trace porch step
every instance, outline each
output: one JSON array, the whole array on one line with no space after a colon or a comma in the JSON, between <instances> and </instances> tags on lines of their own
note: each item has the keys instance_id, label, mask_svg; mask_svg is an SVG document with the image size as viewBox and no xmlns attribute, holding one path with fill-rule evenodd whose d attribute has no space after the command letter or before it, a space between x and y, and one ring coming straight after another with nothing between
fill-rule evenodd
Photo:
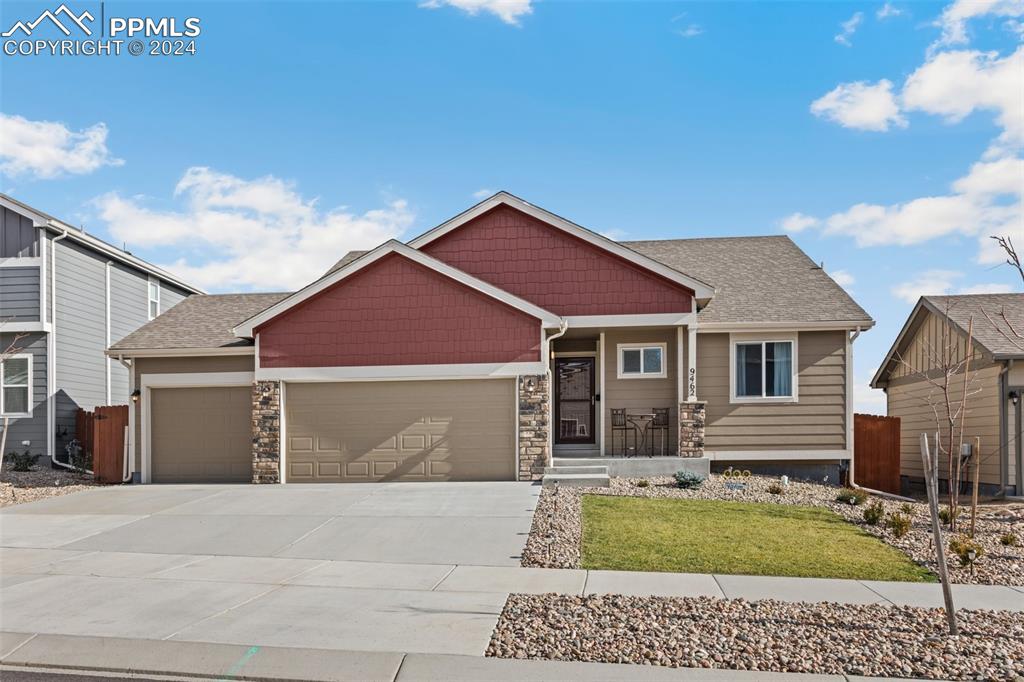
<instances>
[{"instance_id":1,"label":"porch step","mask_svg":"<svg viewBox=\"0 0 1024 682\"><path fill-rule=\"evenodd\" d=\"M546 473L541 481L544 486L551 486L556 484L561 486L572 487L608 487L610 484L610 476L606 473Z\"/></svg>"},{"instance_id":2,"label":"porch step","mask_svg":"<svg viewBox=\"0 0 1024 682\"><path fill-rule=\"evenodd\" d=\"M565 465L560 464L550 467L546 467L544 473L547 474L608 474L608 466L587 466Z\"/></svg>"}]
</instances>

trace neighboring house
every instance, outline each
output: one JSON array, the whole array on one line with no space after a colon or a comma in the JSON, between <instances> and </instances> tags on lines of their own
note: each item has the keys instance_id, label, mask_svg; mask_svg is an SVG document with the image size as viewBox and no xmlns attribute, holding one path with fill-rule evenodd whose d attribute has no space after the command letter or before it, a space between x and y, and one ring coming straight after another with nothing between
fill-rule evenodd
<instances>
[{"instance_id":1,"label":"neighboring house","mask_svg":"<svg viewBox=\"0 0 1024 682\"><path fill-rule=\"evenodd\" d=\"M1021 397L1024 393L1024 361L1024 338L1024 306L1024 294L980 294L951 296L925 296L919 300L872 381L871 387L885 389L889 416L901 417L901 478L906 489L923 489L923 469L920 448L920 433L932 435L939 429L933 405L938 403L940 423L946 413L943 392L932 382L945 374L944 367L956 370L949 383L955 407L963 397L967 335L973 319L973 353L970 359L967 410L961 422L965 443L972 444L980 437L980 451L971 455L980 458L980 488L983 493L1015 495L1024 491L1022 449ZM947 490L948 460L944 457L939 466L940 485ZM975 459L967 462L972 473Z\"/></svg>"},{"instance_id":2,"label":"neighboring house","mask_svg":"<svg viewBox=\"0 0 1024 682\"><path fill-rule=\"evenodd\" d=\"M104 354L111 341L125 336L191 294L201 291L124 251L6 195L0 193L0 351L5 349L19 336L16 354L4 362L0 372L0 415L10 418L6 449L22 449L22 441L30 441L29 450L66 461L65 444L74 437L76 409L129 402L128 369Z\"/></svg>"},{"instance_id":3,"label":"neighboring house","mask_svg":"<svg viewBox=\"0 0 1024 682\"><path fill-rule=\"evenodd\" d=\"M109 355L133 364L132 378L141 398L132 416L134 470L143 482L216 481L526 480L539 477L554 457L619 455L623 444L612 410L629 409L631 416L666 409L665 431L649 430L652 454L681 455L716 465L839 474L840 464L852 460L851 342L874 321L786 236L617 243L502 191L408 243L390 241L369 252L349 254L325 275L296 293L195 296L110 347Z\"/></svg>"}]
</instances>

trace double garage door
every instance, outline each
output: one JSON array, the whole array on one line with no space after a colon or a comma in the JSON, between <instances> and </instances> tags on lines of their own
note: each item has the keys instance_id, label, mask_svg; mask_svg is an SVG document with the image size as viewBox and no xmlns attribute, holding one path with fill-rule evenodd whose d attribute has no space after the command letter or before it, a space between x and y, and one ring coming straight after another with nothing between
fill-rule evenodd
<instances>
[{"instance_id":1,"label":"double garage door","mask_svg":"<svg viewBox=\"0 0 1024 682\"><path fill-rule=\"evenodd\" d=\"M449 380L401 382L286 384L285 392L286 482L436 481L509 480L515 479L515 381L514 380ZM151 401L152 477L153 482L246 482L251 480L251 391L250 387L153 388Z\"/></svg>"}]
</instances>

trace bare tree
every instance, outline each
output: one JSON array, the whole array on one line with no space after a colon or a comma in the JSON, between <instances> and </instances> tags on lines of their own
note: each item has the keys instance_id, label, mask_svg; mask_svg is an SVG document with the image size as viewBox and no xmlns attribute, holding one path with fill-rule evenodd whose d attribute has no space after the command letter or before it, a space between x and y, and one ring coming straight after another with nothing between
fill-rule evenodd
<instances>
[{"instance_id":1,"label":"bare tree","mask_svg":"<svg viewBox=\"0 0 1024 682\"><path fill-rule=\"evenodd\" d=\"M955 531L959 509L959 491L963 475L963 460L961 456L966 412L971 397L981 392L976 370L971 370L971 359L974 354L973 332L974 318L970 316L966 342L949 318L951 303L948 298L939 323L938 337L935 341L922 337L919 357L907 359L899 351L893 356L909 375L925 384L927 388L919 398L933 413L936 436L934 459L936 468L942 457L946 458L948 501L951 531Z\"/></svg>"},{"instance_id":2,"label":"bare tree","mask_svg":"<svg viewBox=\"0 0 1024 682\"><path fill-rule=\"evenodd\" d=\"M1006 255L1006 263L1016 270L1024 284L1024 269L1012 243L1012 239L1008 236L991 236L990 238L996 241Z\"/></svg>"}]
</instances>

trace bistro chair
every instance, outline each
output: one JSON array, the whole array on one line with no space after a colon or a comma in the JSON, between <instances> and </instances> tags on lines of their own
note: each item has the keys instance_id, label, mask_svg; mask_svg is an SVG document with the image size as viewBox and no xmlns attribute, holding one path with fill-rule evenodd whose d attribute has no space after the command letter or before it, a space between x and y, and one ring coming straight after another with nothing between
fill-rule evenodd
<instances>
[{"instance_id":1,"label":"bistro chair","mask_svg":"<svg viewBox=\"0 0 1024 682\"><path fill-rule=\"evenodd\" d=\"M661 433L661 456L667 455L667 445L669 438L669 408L653 408L654 418L649 428L652 436ZM653 441L652 443L652 452L653 450Z\"/></svg>"},{"instance_id":2,"label":"bistro chair","mask_svg":"<svg viewBox=\"0 0 1024 682\"><path fill-rule=\"evenodd\" d=\"M615 448L615 437L617 433L621 434L622 446L621 452L624 456L627 454L628 436L631 431L634 432L634 440L635 438L635 431L632 426L627 423L626 413L626 409L621 409L611 408L611 415L612 437L612 451L614 454Z\"/></svg>"}]
</instances>

